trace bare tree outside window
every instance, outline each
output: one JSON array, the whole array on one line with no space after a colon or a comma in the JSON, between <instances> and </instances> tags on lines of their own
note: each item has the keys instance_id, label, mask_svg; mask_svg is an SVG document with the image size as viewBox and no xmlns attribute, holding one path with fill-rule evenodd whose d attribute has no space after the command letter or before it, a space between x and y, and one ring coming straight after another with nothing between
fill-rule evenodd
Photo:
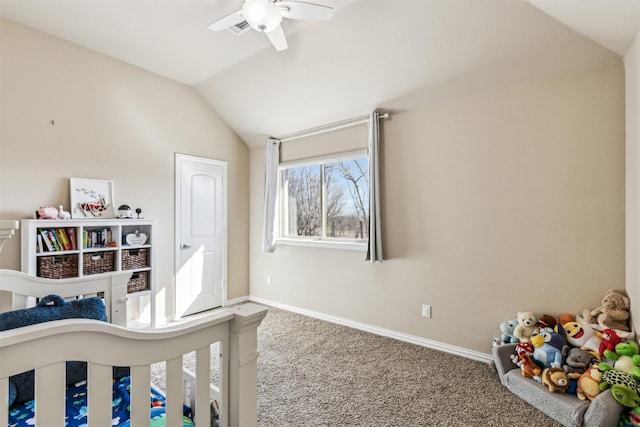
<instances>
[{"instance_id":1,"label":"bare tree outside window","mask_svg":"<svg viewBox=\"0 0 640 427\"><path fill-rule=\"evenodd\" d=\"M327 235L331 237L338 237L354 239L366 239L367 235L369 219L368 210L368 177L367 168L368 164L366 159L358 159L329 164L325 165L325 170L336 170L338 177L335 181L337 186L343 189L342 194L342 208L333 218L328 215L328 223L333 221L340 224L340 235L332 235L328 233Z\"/></svg>"},{"instance_id":2,"label":"bare tree outside window","mask_svg":"<svg viewBox=\"0 0 640 427\"><path fill-rule=\"evenodd\" d=\"M342 212L345 205L344 196L344 189L342 185L340 185L340 176L332 165L324 165L324 178L326 197L325 197L327 209L326 208L327 226L328 230L326 230L325 235L331 237L341 237L335 234L340 232L339 224L337 224L335 220L341 217Z\"/></svg>"},{"instance_id":3,"label":"bare tree outside window","mask_svg":"<svg viewBox=\"0 0 640 427\"><path fill-rule=\"evenodd\" d=\"M366 239L369 221L368 206L368 187L367 158L288 168L282 171L286 200L283 206L284 224L283 237L307 237L337 239L358 240Z\"/></svg>"},{"instance_id":4,"label":"bare tree outside window","mask_svg":"<svg viewBox=\"0 0 640 427\"><path fill-rule=\"evenodd\" d=\"M285 171L285 176L289 198L289 222L289 228L286 234L296 236L321 236L322 219L321 198L322 193L321 178L321 165L318 166L308 166L289 169Z\"/></svg>"}]
</instances>

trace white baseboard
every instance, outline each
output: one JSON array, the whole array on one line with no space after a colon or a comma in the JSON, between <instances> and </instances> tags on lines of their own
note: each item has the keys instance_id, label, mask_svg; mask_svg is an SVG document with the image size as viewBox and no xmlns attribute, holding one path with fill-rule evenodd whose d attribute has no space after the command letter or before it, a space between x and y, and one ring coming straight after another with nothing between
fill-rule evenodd
<instances>
[{"instance_id":1,"label":"white baseboard","mask_svg":"<svg viewBox=\"0 0 640 427\"><path fill-rule=\"evenodd\" d=\"M491 355L464 348L395 331L378 327L355 321L297 307L249 295L248 300L254 302L304 315L326 321L394 339L464 357L485 363L489 363L493 360Z\"/></svg>"},{"instance_id":2,"label":"white baseboard","mask_svg":"<svg viewBox=\"0 0 640 427\"><path fill-rule=\"evenodd\" d=\"M247 302L251 299L250 298L249 296L243 296L245 297L241 297L232 299L227 299L223 306L228 306L242 303Z\"/></svg>"}]
</instances>

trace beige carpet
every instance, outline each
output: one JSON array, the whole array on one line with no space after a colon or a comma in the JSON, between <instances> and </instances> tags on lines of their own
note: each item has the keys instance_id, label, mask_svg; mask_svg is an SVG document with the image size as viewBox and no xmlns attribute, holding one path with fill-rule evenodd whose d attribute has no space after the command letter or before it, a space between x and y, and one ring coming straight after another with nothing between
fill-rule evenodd
<instances>
[{"instance_id":1,"label":"beige carpet","mask_svg":"<svg viewBox=\"0 0 640 427\"><path fill-rule=\"evenodd\" d=\"M383 337L274 308L270 309L258 331L258 427L287 427L356 426L360 427L479 426L556 426L560 425L505 389L490 365L449 354ZM154 373L154 382L162 382L160 366ZM217 381L217 373L213 373L212 380Z\"/></svg>"}]
</instances>

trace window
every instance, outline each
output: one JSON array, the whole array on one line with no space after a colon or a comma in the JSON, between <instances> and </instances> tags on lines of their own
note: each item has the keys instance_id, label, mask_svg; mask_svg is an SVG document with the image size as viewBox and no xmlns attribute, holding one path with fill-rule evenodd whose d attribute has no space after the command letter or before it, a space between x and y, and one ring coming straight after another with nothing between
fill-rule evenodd
<instances>
[{"instance_id":1,"label":"window","mask_svg":"<svg viewBox=\"0 0 640 427\"><path fill-rule=\"evenodd\" d=\"M280 189L280 239L302 242L343 243L366 243L368 236L369 213L368 162L365 150L341 155L281 164L279 171Z\"/></svg>"}]
</instances>

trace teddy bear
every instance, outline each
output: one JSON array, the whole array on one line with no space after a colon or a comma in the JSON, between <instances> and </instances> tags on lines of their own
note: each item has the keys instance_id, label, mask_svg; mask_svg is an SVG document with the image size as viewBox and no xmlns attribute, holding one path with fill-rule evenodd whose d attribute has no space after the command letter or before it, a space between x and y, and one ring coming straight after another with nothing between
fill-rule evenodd
<instances>
[{"instance_id":1,"label":"teddy bear","mask_svg":"<svg viewBox=\"0 0 640 427\"><path fill-rule=\"evenodd\" d=\"M586 323L594 324L597 323L603 328L615 329L625 331L629 331L628 321L629 317L630 301L628 297L621 293L614 290L608 290L601 302L601 305L591 310L587 309L583 309L583 317Z\"/></svg>"},{"instance_id":2,"label":"teddy bear","mask_svg":"<svg viewBox=\"0 0 640 427\"><path fill-rule=\"evenodd\" d=\"M531 337L537 329L536 324L537 320L535 316L532 312L518 312L516 318L517 316L518 325L514 329L513 335L518 338L520 342L531 342Z\"/></svg>"}]
</instances>

